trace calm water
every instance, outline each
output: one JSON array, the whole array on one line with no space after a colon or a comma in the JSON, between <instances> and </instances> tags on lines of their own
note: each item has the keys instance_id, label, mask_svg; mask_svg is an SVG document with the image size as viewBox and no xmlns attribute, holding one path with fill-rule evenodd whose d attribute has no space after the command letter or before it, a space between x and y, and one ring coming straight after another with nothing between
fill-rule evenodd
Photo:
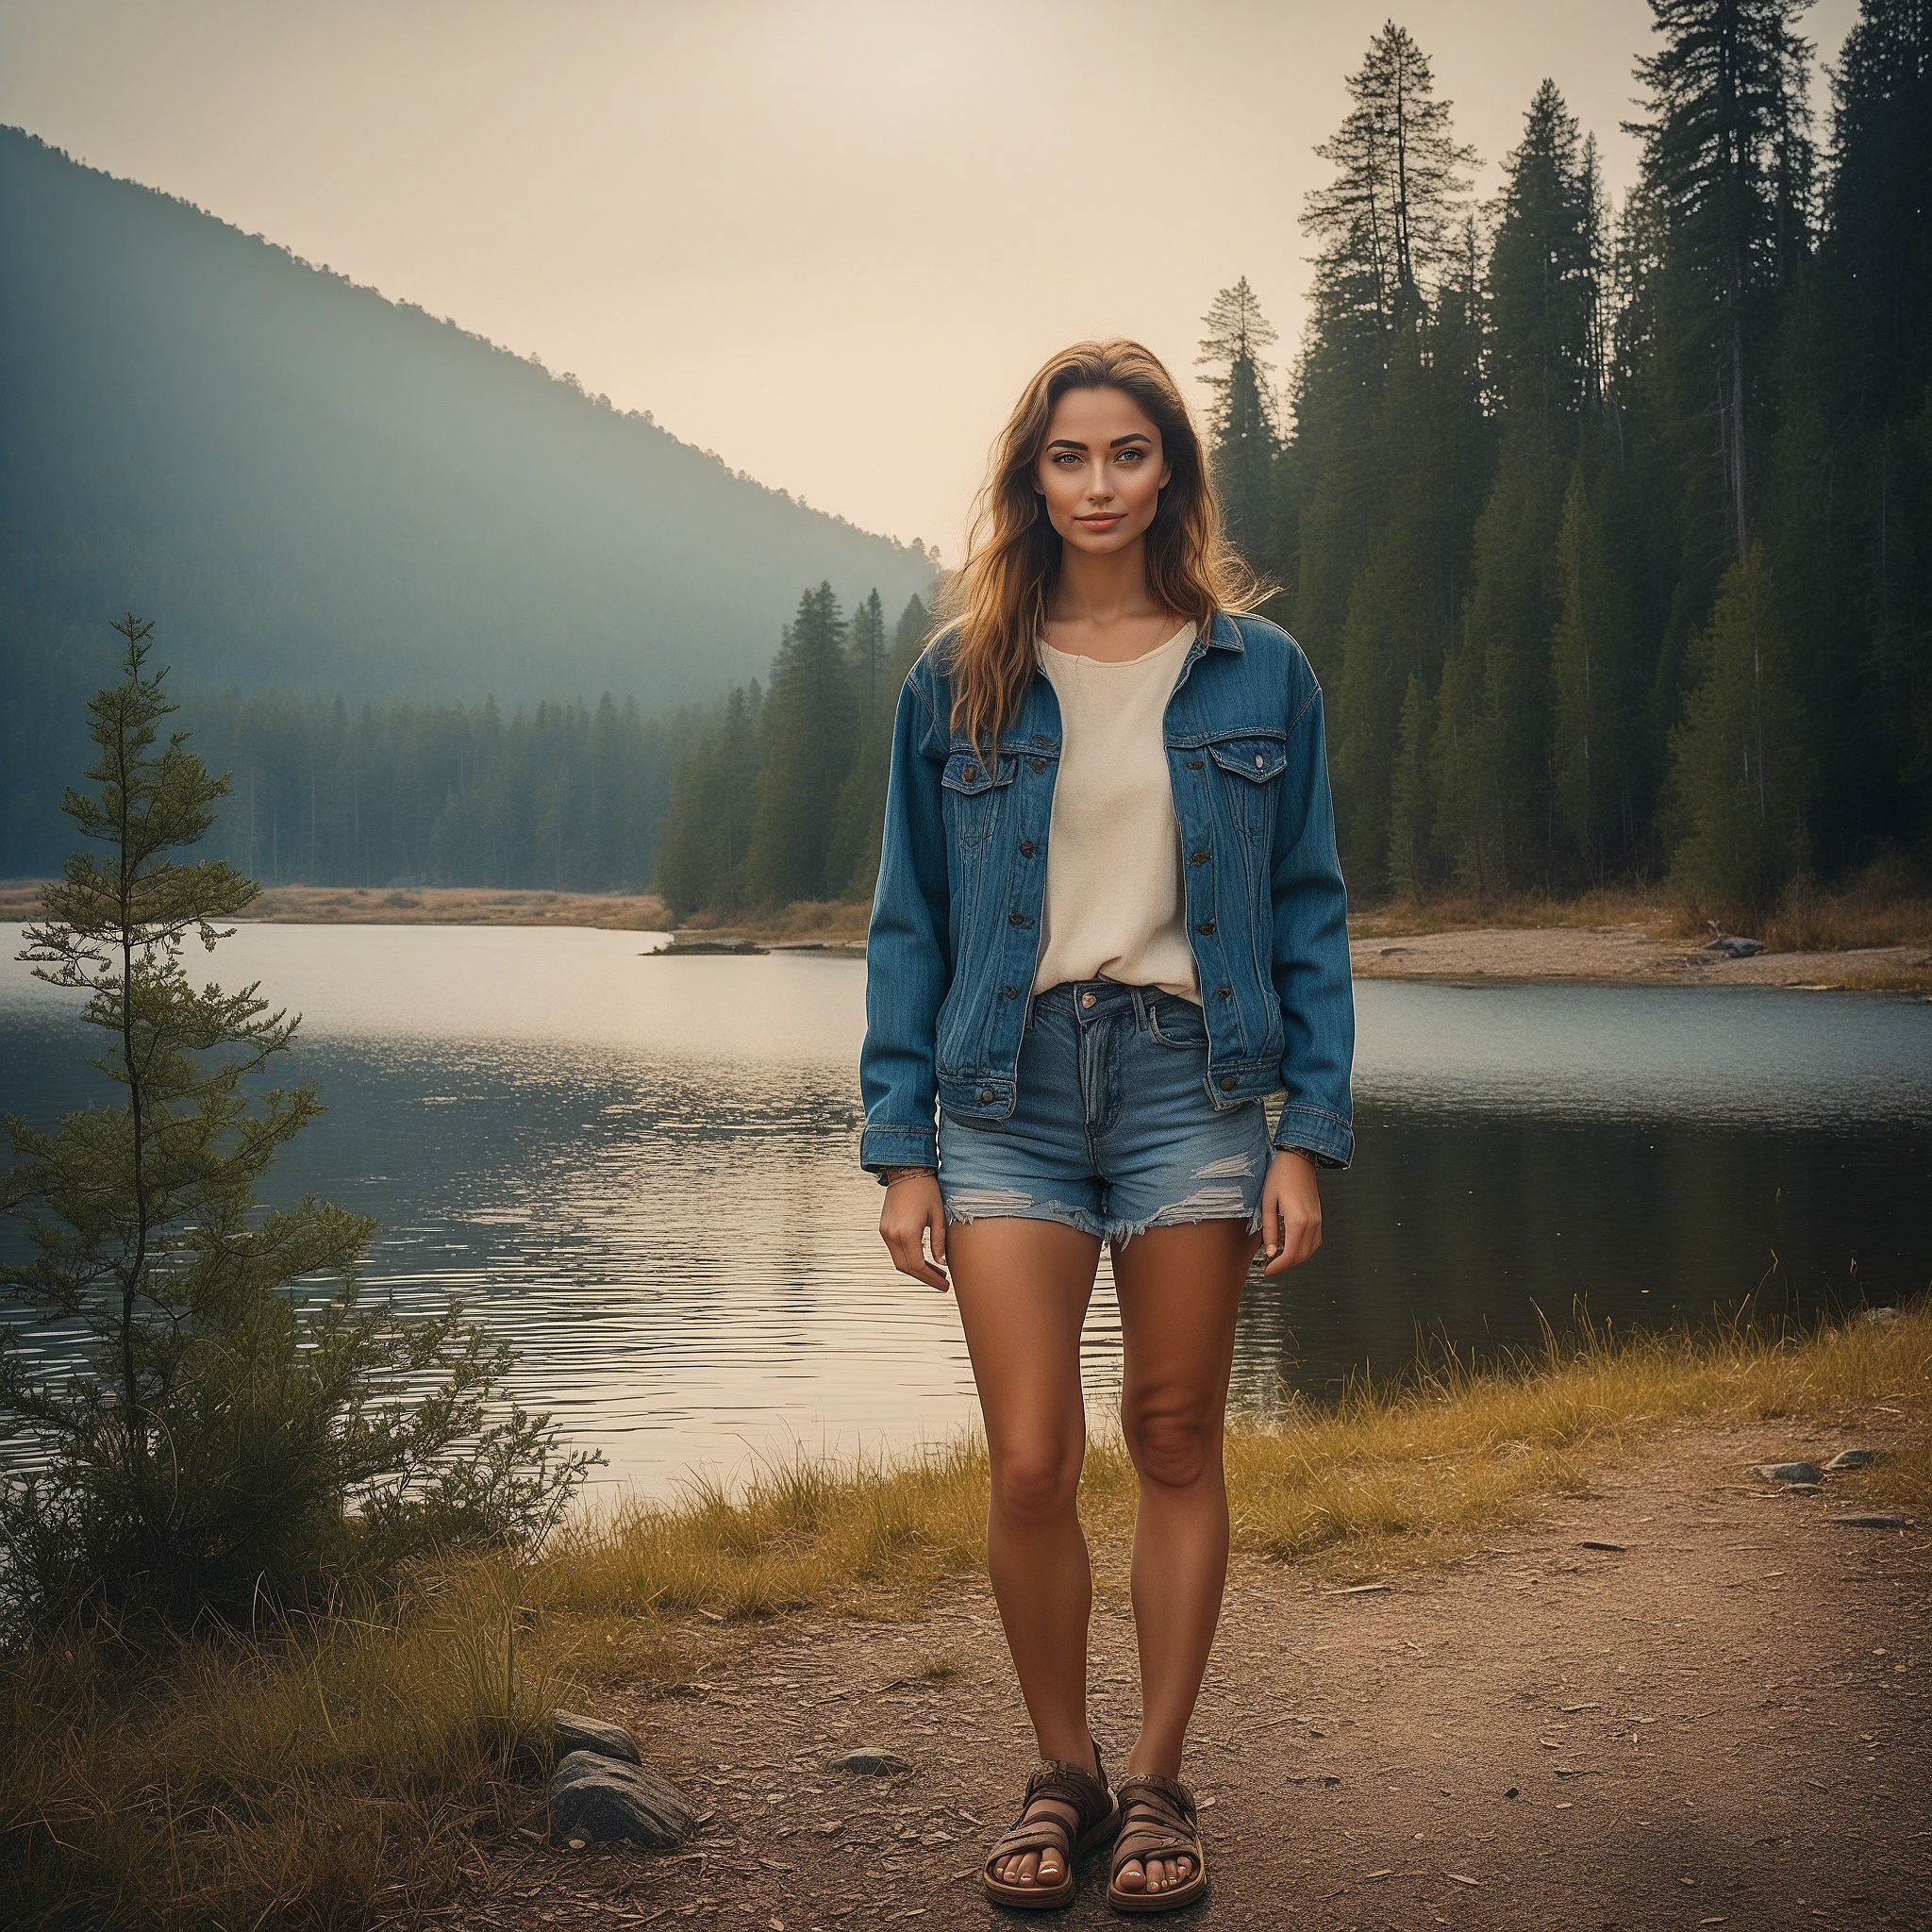
<instances>
[{"instance_id":1,"label":"calm water","mask_svg":"<svg viewBox=\"0 0 1932 1932\"><path fill-rule=\"evenodd\" d=\"M224 981L253 979L306 1017L298 1059L332 1108L276 1171L275 1199L316 1191L379 1219L369 1285L425 1307L457 1293L521 1350L517 1389L609 1457L608 1478L661 1492L693 1464L731 1473L789 1441L844 1452L941 1436L972 1415L971 1378L952 1303L893 1274L875 1236L878 1188L856 1168L864 965L838 956L647 959L648 936L567 930L248 926L217 956ZM1932 1004L1746 990L1367 984L1358 985L1357 1165L1327 1181L1328 1245L1285 1281L1252 1280L1238 1342L1238 1399L1265 1406L1286 1386L1321 1390L1356 1367L1406 1364L1425 1334L1476 1348L1535 1338L1540 1309L1561 1321L1580 1296L1597 1317L1653 1321L1759 1293L1780 1308L1850 1295L1890 1300L1932 1279ZM43 1122L98 1096L71 1004L13 964L20 928L0 926L0 1107ZM1118 1320L1105 1266L1086 1336L1090 1389L1102 1404L1117 1378Z\"/></svg>"}]
</instances>

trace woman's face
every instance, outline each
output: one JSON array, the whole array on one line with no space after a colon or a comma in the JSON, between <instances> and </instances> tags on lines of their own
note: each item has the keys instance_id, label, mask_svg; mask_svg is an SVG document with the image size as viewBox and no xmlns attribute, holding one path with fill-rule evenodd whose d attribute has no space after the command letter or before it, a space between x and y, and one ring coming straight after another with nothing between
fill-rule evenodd
<instances>
[{"instance_id":1,"label":"woman's face","mask_svg":"<svg viewBox=\"0 0 1932 1932\"><path fill-rule=\"evenodd\" d=\"M1169 479L1159 430L1130 396L1116 388L1069 390L1055 404L1034 476L1055 530L1072 546L1098 556L1117 552L1140 541L1157 514L1159 491Z\"/></svg>"}]
</instances>

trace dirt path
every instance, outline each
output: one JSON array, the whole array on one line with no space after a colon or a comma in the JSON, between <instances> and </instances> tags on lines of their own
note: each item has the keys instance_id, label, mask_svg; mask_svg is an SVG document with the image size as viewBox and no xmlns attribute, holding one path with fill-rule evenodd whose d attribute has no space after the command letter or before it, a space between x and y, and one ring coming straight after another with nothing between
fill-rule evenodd
<instances>
[{"instance_id":1,"label":"dirt path","mask_svg":"<svg viewBox=\"0 0 1932 1932\"><path fill-rule=\"evenodd\" d=\"M1459 1566L1397 1578L1391 1590L1349 1595L1262 1562L1238 1565L1187 1768L1203 1799L1215 1895L1182 1924L1236 1927L1385 1928L1925 1926L1932 1922L1932 1536L1834 1525L1857 1491L1767 1496L1747 1467L1769 1454L1828 1454L1853 1439L1823 1428L1679 1433L1660 1452ZM963 1587L914 1624L873 1626L809 1617L717 1636L698 1684L672 1695L612 1690L597 1707L632 1724L647 1755L711 1815L681 1859L504 1840L446 1922L477 1932L558 1926L970 1927L1037 1923L988 1907L974 1882L984 1845L1008 1817L1031 1748L991 1606L982 1589ZM1136 1706L1131 1627L1117 1591L1105 1591L1095 1622L1095 1730L1109 1750L1124 1748ZM858 1778L825 1769L828 1758L860 1741L896 1749L914 1768L896 1777ZM1073 1908L1041 1924L1111 1925L1094 1864Z\"/></svg>"}]
</instances>

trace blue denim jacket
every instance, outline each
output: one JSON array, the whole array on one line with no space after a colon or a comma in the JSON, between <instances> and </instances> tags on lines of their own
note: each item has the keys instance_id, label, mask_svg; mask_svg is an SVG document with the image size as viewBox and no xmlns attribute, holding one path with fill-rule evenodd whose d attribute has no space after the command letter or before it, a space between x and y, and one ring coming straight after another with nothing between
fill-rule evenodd
<instances>
[{"instance_id":1,"label":"blue denim jacket","mask_svg":"<svg viewBox=\"0 0 1932 1932\"><path fill-rule=\"evenodd\" d=\"M1297 643L1278 626L1257 617L1216 615L1206 642L1192 642L1165 710L1164 738L1182 844L1186 916L1208 1033L1208 1096L1220 1108L1284 1091L1275 1143L1307 1151L1326 1166L1346 1166L1353 1150L1350 1080L1355 1027L1343 888L1335 847L1320 689ZM911 669L897 704L879 874L868 937L867 1030L859 1066L866 1116L860 1157L866 1168L937 1164L935 1104L965 1119L1004 1119L1015 1107L1017 1064L1036 966L1061 721L1052 684L1037 671L991 765L951 723L952 690L932 648Z\"/></svg>"}]
</instances>

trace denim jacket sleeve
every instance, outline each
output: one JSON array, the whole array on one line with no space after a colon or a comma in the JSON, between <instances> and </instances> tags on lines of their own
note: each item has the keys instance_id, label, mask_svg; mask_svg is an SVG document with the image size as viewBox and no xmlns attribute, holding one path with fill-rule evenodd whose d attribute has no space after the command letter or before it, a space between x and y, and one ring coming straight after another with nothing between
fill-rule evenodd
<instances>
[{"instance_id":1,"label":"denim jacket sleeve","mask_svg":"<svg viewBox=\"0 0 1932 1932\"><path fill-rule=\"evenodd\" d=\"M1300 774L1297 792L1284 798L1275 822L1272 858L1273 974L1285 1029L1281 1081L1285 1095L1274 1137L1275 1145L1307 1152L1323 1166L1347 1166L1353 1152L1351 1076L1355 1026L1344 887L1337 852L1325 752L1322 692L1310 675L1308 692L1289 732L1289 772Z\"/></svg>"},{"instance_id":2,"label":"denim jacket sleeve","mask_svg":"<svg viewBox=\"0 0 1932 1932\"><path fill-rule=\"evenodd\" d=\"M941 794L942 758L927 756L936 720L918 666L901 689L894 723L879 870L867 943L866 1035L859 1060L864 1119L861 1163L875 1174L894 1165L937 1166L936 1101L937 1020L952 974L951 899Z\"/></svg>"}]
</instances>

